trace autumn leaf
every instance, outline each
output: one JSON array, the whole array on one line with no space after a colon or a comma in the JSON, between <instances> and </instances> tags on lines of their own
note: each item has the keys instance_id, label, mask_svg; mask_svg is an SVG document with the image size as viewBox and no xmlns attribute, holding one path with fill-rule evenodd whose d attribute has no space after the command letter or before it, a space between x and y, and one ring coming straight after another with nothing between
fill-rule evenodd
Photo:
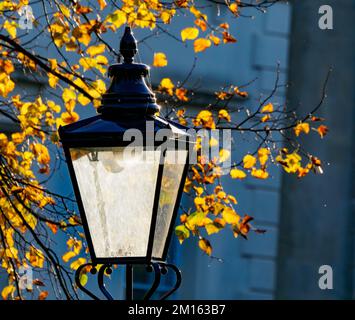
<instances>
[{"instance_id":1,"label":"autumn leaf","mask_svg":"<svg viewBox=\"0 0 355 320\"><path fill-rule=\"evenodd\" d=\"M87 284L88 280L88 275L86 273L82 272L81 272L79 276L79 280L81 285L84 286Z\"/></svg>"},{"instance_id":2,"label":"autumn leaf","mask_svg":"<svg viewBox=\"0 0 355 320\"><path fill-rule=\"evenodd\" d=\"M38 249L32 246L30 247L30 251L26 253L26 258L30 263L33 267L35 267L42 268L44 264L44 260L45 258L41 250Z\"/></svg>"},{"instance_id":3,"label":"autumn leaf","mask_svg":"<svg viewBox=\"0 0 355 320\"><path fill-rule=\"evenodd\" d=\"M184 88L178 88L175 90L175 94L179 100L186 102L189 100L187 96L187 94L188 90Z\"/></svg>"},{"instance_id":4,"label":"autumn leaf","mask_svg":"<svg viewBox=\"0 0 355 320\"><path fill-rule=\"evenodd\" d=\"M112 13L107 15L105 22L108 23L112 24L114 27L118 29L119 28L124 24L127 22L127 18L126 13L119 9Z\"/></svg>"},{"instance_id":5,"label":"autumn leaf","mask_svg":"<svg viewBox=\"0 0 355 320\"><path fill-rule=\"evenodd\" d=\"M210 33L209 38L213 43L216 47L217 46L220 44L221 40L220 38L212 34L211 35Z\"/></svg>"},{"instance_id":6,"label":"autumn leaf","mask_svg":"<svg viewBox=\"0 0 355 320\"><path fill-rule=\"evenodd\" d=\"M48 291L44 291L40 292L40 293L38 297L38 300L45 300L48 296L49 292L48 294Z\"/></svg>"},{"instance_id":7,"label":"autumn leaf","mask_svg":"<svg viewBox=\"0 0 355 320\"><path fill-rule=\"evenodd\" d=\"M156 67L163 67L167 66L168 62L165 54L161 52L157 52L159 53L154 53L154 57L153 66Z\"/></svg>"},{"instance_id":8,"label":"autumn leaf","mask_svg":"<svg viewBox=\"0 0 355 320\"><path fill-rule=\"evenodd\" d=\"M320 125L317 129L317 131L319 134L322 139L326 134L327 134L329 130L327 126L323 125Z\"/></svg>"},{"instance_id":9,"label":"autumn leaf","mask_svg":"<svg viewBox=\"0 0 355 320\"><path fill-rule=\"evenodd\" d=\"M232 169L230 172L230 176L234 179L238 179L242 180L242 179L246 178L246 173L244 171L237 169Z\"/></svg>"},{"instance_id":10,"label":"autumn leaf","mask_svg":"<svg viewBox=\"0 0 355 320\"><path fill-rule=\"evenodd\" d=\"M70 264L70 268L74 270L76 270L82 265L86 263L86 259L84 258L78 258L78 259L74 261Z\"/></svg>"},{"instance_id":11,"label":"autumn leaf","mask_svg":"<svg viewBox=\"0 0 355 320\"><path fill-rule=\"evenodd\" d=\"M223 109L222 109L220 110L219 111L218 116L220 119L224 119L228 121L229 122L231 121L231 117L227 110Z\"/></svg>"},{"instance_id":12,"label":"autumn leaf","mask_svg":"<svg viewBox=\"0 0 355 320\"><path fill-rule=\"evenodd\" d=\"M229 224L236 224L239 222L240 218L238 214L232 209L229 207L225 207L225 208L222 212L222 216L225 222Z\"/></svg>"},{"instance_id":13,"label":"autumn leaf","mask_svg":"<svg viewBox=\"0 0 355 320\"><path fill-rule=\"evenodd\" d=\"M211 46L211 41L208 39L200 38L194 41L194 50L196 53L201 52L205 50Z\"/></svg>"},{"instance_id":14,"label":"autumn leaf","mask_svg":"<svg viewBox=\"0 0 355 320\"><path fill-rule=\"evenodd\" d=\"M201 110L196 117L193 121L193 122L195 126L199 126L201 125L206 128L213 129L216 127L213 116L211 112L207 110Z\"/></svg>"},{"instance_id":15,"label":"autumn leaf","mask_svg":"<svg viewBox=\"0 0 355 320\"><path fill-rule=\"evenodd\" d=\"M205 252L206 254L210 256L212 253L212 247L210 243L207 239L203 238L201 238L198 243L201 250Z\"/></svg>"},{"instance_id":16,"label":"autumn leaf","mask_svg":"<svg viewBox=\"0 0 355 320\"><path fill-rule=\"evenodd\" d=\"M268 159L268 157L270 153L269 149L265 148L259 148L258 153L258 158L260 165L264 166L266 163Z\"/></svg>"},{"instance_id":17,"label":"autumn leaf","mask_svg":"<svg viewBox=\"0 0 355 320\"><path fill-rule=\"evenodd\" d=\"M188 27L190 28L186 28L181 31L181 35L182 41L191 40L192 40L196 39L199 34L199 30L195 27Z\"/></svg>"},{"instance_id":18,"label":"autumn leaf","mask_svg":"<svg viewBox=\"0 0 355 320\"><path fill-rule=\"evenodd\" d=\"M7 20L6 20L3 25L4 28L14 40L15 37L16 39L17 31L16 29L17 25L15 21L10 22Z\"/></svg>"},{"instance_id":19,"label":"autumn leaf","mask_svg":"<svg viewBox=\"0 0 355 320\"><path fill-rule=\"evenodd\" d=\"M234 3L231 3L228 7L230 11L234 14L237 14L238 12L238 4L236 2L232 2Z\"/></svg>"},{"instance_id":20,"label":"autumn leaf","mask_svg":"<svg viewBox=\"0 0 355 320\"><path fill-rule=\"evenodd\" d=\"M261 118L261 122L264 123L270 120L271 118L270 114L268 114L266 115Z\"/></svg>"},{"instance_id":21,"label":"autumn leaf","mask_svg":"<svg viewBox=\"0 0 355 320\"><path fill-rule=\"evenodd\" d=\"M104 52L105 50L105 46L106 48L105 44L101 44L94 46L90 46L90 47L86 49L86 53L90 55L90 57L93 57Z\"/></svg>"},{"instance_id":22,"label":"autumn leaf","mask_svg":"<svg viewBox=\"0 0 355 320\"><path fill-rule=\"evenodd\" d=\"M64 262L68 262L71 259L77 255L74 251L69 251L63 255L62 258Z\"/></svg>"},{"instance_id":23,"label":"autumn leaf","mask_svg":"<svg viewBox=\"0 0 355 320\"><path fill-rule=\"evenodd\" d=\"M229 32L225 31L222 33L223 37L223 42L226 43L233 43L237 42L237 41Z\"/></svg>"},{"instance_id":24,"label":"autumn leaf","mask_svg":"<svg viewBox=\"0 0 355 320\"><path fill-rule=\"evenodd\" d=\"M263 106L261 109L261 113L270 113L274 112L274 107L272 103L268 103L268 104Z\"/></svg>"},{"instance_id":25,"label":"autumn leaf","mask_svg":"<svg viewBox=\"0 0 355 320\"><path fill-rule=\"evenodd\" d=\"M308 134L310 130L310 127L308 123L300 122L302 123L297 124L295 128L294 129L295 135L298 137L302 132L306 134Z\"/></svg>"},{"instance_id":26,"label":"autumn leaf","mask_svg":"<svg viewBox=\"0 0 355 320\"><path fill-rule=\"evenodd\" d=\"M103 10L107 5L106 0L97 0L99 4L100 8L100 10Z\"/></svg>"},{"instance_id":27,"label":"autumn leaf","mask_svg":"<svg viewBox=\"0 0 355 320\"><path fill-rule=\"evenodd\" d=\"M244 155L243 162L244 165L243 165L245 169L250 169L255 166L256 162L256 158L254 156L250 155L246 155L245 157Z\"/></svg>"},{"instance_id":28,"label":"autumn leaf","mask_svg":"<svg viewBox=\"0 0 355 320\"><path fill-rule=\"evenodd\" d=\"M163 78L161 81L158 89L161 91L165 92L170 95L172 96L173 95L173 91L174 87L175 87L170 78Z\"/></svg>"},{"instance_id":29,"label":"autumn leaf","mask_svg":"<svg viewBox=\"0 0 355 320\"><path fill-rule=\"evenodd\" d=\"M13 285L9 285L4 287L1 293L2 298L5 300L7 300L9 295L12 295L15 291L15 287Z\"/></svg>"},{"instance_id":30,"label":"autumn leaf","mask_svg":"<svg viewBox=\"0 0 355 320\"><path fill-rule=\"evenodd\" d=\"M63 112L61 116L61 118L64 124L70 124L75 122L79 120L79 116L76 112L72 111L74 112Z\"/></svg>"},{"instance_id":31,"label":"autumn leaf","mask_svg":"<svg viewBox=\"0 0 355 320\"><path fill-rule=\"evenodd\" d=\"M261 179L267 179L269 177L269 173L265 170L264 169L260 169L252 168L251 175L256 178Z\"/></svg>"},{"instance_id":32,"label":"autumn leaf","mask_svg":"<svg viewBox=\"0 0 355 320\"><path fill-rule=\"evenodd\" d=\"M207 25L205 20L201 19L196 19L194 23L195 23L196 26L200 27L200 28L204 33L207 29Z\"/></svg>"},{"instance_id":33,"label":"autumn leaf","mask_svg":"<svg viewBox=\"0 0 355 320\"><path fill-rule=\"evenodd\" d=\"M175 233L180 243L181 245L185 239L189 238L190 234L190 231L184 225L180 225L175 228Z\"/></svg>"},{"instance_id":34,"label":"autumn leaf","mask_svg":"<svg viewBox=\"0 0 355 320\"><path fill-rule=\"evenodd\" d=\"M48 222L46 222L46 224L48 227L53 233L54 234L56 234L58 230L58 226L55 224Z\"/></svg>"}]
</instances>

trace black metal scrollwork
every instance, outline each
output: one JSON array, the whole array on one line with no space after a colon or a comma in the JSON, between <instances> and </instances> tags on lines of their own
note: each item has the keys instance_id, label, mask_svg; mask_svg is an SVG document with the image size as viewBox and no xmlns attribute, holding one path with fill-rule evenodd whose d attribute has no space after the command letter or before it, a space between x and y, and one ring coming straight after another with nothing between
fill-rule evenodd
<instances>
[{"instance_id":1,"label":"black metal scrollwork","mask_svg":"<svg viewBox=\"0 0 355 320\"><path fill-rule=\"evenodd\" d=\"M143 300L150 300L159 287L162 275L166 275L171 269L175 274L175 283L173 287L159 298L161 300L165 300L169 297L180 287L182 280L181 271L174 265L169 263L159 262L153 262L146 266L146 272L154 272L154 280L150 288L144 296ZM106 288L104 281L104 274L112 274L112 266L109 264L104 264L99 266L99 269L97 265L88 263L82 265L76 270L75 277L75 282L78 288L86 294L91 298L95 300L100 300L100 298L82 285L81 280L81 274L84 268L91 266L90 274L97 275L98 287L107 300L114 300L114 298ZM127 299L133 299L132 291L128 293L126 289ZM132 283L126 283L126 288L130 288L129 292L133 290ZM132 281L132 279L126 278L126 281ZM132 268L132 265L129 265L129 268Z\"/></svg>"}]
</instances>

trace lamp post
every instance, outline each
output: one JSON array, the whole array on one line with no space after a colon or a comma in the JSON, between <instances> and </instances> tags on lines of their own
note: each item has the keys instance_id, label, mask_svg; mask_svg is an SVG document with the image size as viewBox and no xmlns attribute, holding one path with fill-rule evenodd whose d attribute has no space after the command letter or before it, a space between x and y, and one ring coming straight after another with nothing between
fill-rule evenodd
<instances>
[{"instance_id":1,"label":"lamp post","mask_svg":"<svg viewBox=\"0 0 355 320\"><path fill-rule=\"evenodd\" d=\"M149 299L158 287L161 275L172 269L176 275L176 283L173 289L162 297L165 299L177 289L181 281L180 271L173 265L165 262L187 172L190 147L193 143L186 132L187 128L156 115L160 108L153 93L144 82L150 70L147 65L132 62L137 51L137 44L130 27L126 27L120 45L120 53L125 61L110 66L108 72L111 82L108 90L102 97L102 103L98 110L98 115L59 128L59 133L67 162L92 262L81 266L76 272L76 284L85 292L93 298L98 298L79 283L79 274L86 265L92 265L92 274L97 272L99 287L107 299L114 299L104 287L103 274L112 272L111 265L116 264L126 265L126 299L133 299L133 264L146 264L149 271L155 271L155 279L152 287L147 293L145 298Z\"/></svg>"}]
</instances>

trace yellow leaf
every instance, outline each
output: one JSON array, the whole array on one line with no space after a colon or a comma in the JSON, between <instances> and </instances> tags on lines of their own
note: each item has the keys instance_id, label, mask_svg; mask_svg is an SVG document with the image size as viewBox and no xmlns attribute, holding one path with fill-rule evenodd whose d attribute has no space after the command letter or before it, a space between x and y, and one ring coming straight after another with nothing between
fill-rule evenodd
<instances>
[{"instance_id":1,"label":"yellow leaf","mask_svg":"<svg viewBox=\"0 0 355 320\"><path fill-rule=\"evenodd\" d=\"M211 41L212 41L215 46L219 45L221 40L221 39L216 36L212 34L210 34L209 37Z\"/></svg>"},{"instance_id":2,"label":"yellow leaf","mask_svg":"<svg viewBox=\"0 0 355 320\"><path fill-rule=\"evenodd\" d=\"M206 254L210 256L212 252L212 248L209 241L207 239L201 238L198 243L201 250L205 252Z\"/></svg>"},{"instance_id":3,"label":"yellow leaf","mask_svg":"<svg viewBox=\"0 0 355 320\"><path fill-rule=\"evenodd\" d=\"M106 22L108 22L115 26L116 28L120 28L123 24L125 24L127 20L126 15L124 12L118 9L111 14L108 15L106 19Z\"/></svg>"},{"instance_id":4,"label":"yellow leaf","mask_svg":"<svg viewBox=\"0 0 355 320\"><path fill-rule=\"evenodd\" d=\"M267 179L269 175L270 174L266 171L261 169L257 169L253 168L251 174L254 177L260 179Z\"/></svg>"},{"instance_id":5,"label":"yellow leaf","mask_svg":"<svg viewBox=\"0 0 355 320\"><path fill-rule=\"evenodd\" d=\"M196 39L199 34L199 30L197 28L193 27L189 27L184 29L181 31L181 37L183 41L188 40L192 40Z\"/></svg>"},{"instance_id":6,"label":"yellow leaf","mask_svg":"<svg viewBox=\"0 0 355 320\"><path fill-rule=\"evenodd\" d=\"M271 103L268 104L262 107L261 112L262 113L272 113L274 110L273 104Z\"/></svg>"},{"instance_id":7,"label":"yellow leaf","mask_svg":"<svg viewBox=\"0 0 355 320\"><path fill-rule=\"evenodd\" d=\"M231 117L227 110L223 109L222 109L220 110L219 111L218 116L220 119L224 119L228 121L229 122L231 121Z\"/></svg>"},{"instance_id":8,"label":"yellow leaf","mask_svg":"<svg viewBox=\"0 0 355 320\"><path fill-rule=\"evenodd\" d=\"M163 78L160 83L159 88L159 90L163 91L169 94L169 95L173 95L174 84L172 82L170 78Z\"/></svg>"},{"instance_id":9,"label":"yellow leaf","mask_svg":"<svg viewBox=\"0 0 355 320\"><path fill-rule=\"evenodd\" d=\"M199 196L204 192L204 189L201 187L194 187L194 188L196 192Z\"/></svg>"},{"instance_id":10,"label":"yellow leaf","mask_svg":"<svg viewBox=\"0 0 355 320\"><path fill-rule=\"evenodd\" d=\"M246 173L244 171L237 169L232 169L230 172L231 177L234 179L242 179L246 178Z\"/></svg>"},{"instance_id":11,"label":"yellow leaf","mask_svg":"<svg viewBox=\"0 0 355 320\"><path fill-rule=\"evenodd\" d=\"M63 255L62 258L64 262L68 262L71 259L77 255L76 253L72 251L69 251Z\"/></svg>"},{"instance_id":12,"label":"yellow leaf","mask_svg":"<svg viewBox=\"0 0 355 320\"><path fill-rule=\"evenodd\" d=\"M298 136L299 136L301 132L305 132L303 133L308 134L310 130L310 127L308 123L299 123L294 129L295 135Z\"/></svg>"},{"instance_id":13,"label":"yellow leaf","mask_svg":"<svg viewBox=\"0 0 355 320\"><path fill-rule=\"evenodd\" d=\"M76 94L73 90L66 88L63 90L62 97L64 102L67 102L71 100L76 100Z\"/></svg>"},{"instance_id":14,"label":"yellow leaf","mask_svg":"<svg viewBox=\"0 0 355 320\"><path fill-rule=\"evenodd\" d=\"M226 223L231 224L237 224L239 222L240 218L237 214L233 209L229 207L225 207L223 211L222 212L222 216Z\"/></svg>"},{"instance_id":15,"label":"yellow leaf","mask_svg":"<svg viewBox=\"0 0 355 320\"><path fill-rule=\"evenodd\" d=\"M82 272L79 276L79 280L81 285L84 286L86 285L88 281L88 277L87 274Z\"/></svg>"},{"instance_id":16,"label":"yellow leaf","mask_svg":"<svg viewBox=\"0 0 355 320\"><path fill-rule=\"evenodd\" d=\"M205 50L209 47L211 46L211 41L208 39L200 38L194 41L194 50L197 54L197 52L201 52Z\"/></svg>"},{"instance_id":17,"label":"yellow leaf","mask_svg":"<svg viewBox=\"0 0 355 320\"><path fill-rule=\"evenodd\" d=\"M270 152L267 148L260 148L258 151L258 158L261 165L264 166L266 163L268 159L268 154L269 156Z\"/></svg>"},{"instance_id":18,"label":"yellow leaf","mask_svg":"<svg viewBox=\"0 0 355 320\"><path fill-rule=\"evenodd\" d=\"M238 4L235 2L229 5L229 7L230 11L235 14L239 13L238 12Z\"/></svg>"},{"instance_id":19,"label":"yellow leaf","mask_svg":"<svg viewBox=\"0 0 355 320\"><path fill-rule=\"evenodd\" d=\"M7 136L3 133L0 133L0 147L3 147L7 145L8 144L8 140Z\"/></svg>"},{"instance_id":20,"label":"yellow leaf","mask_svg":"<svg viewBox=\"0 0 355 320\"><path fill-rule=\"evenodd\" d=\"M16 288L12 285L7 285L9 286L4 287L1 294L3 299L6 300L7 300L9 295L14 293L15 289Z\"/></svg>"},{"instance_id":21,"label":"yellow leaf","mask_svg":"<svg viewBox=\"0 0 355 320\"><path fill-rule=\"evenodd\" d=\"M23 142L25 137L22 133L13 133L11 136L12 140L15 144L19 144Z\"/></svg>"},{"instance_id":22,"label":"yellow leaf","mask_svg":"<svg viewBox=\"0 0 355 320\"><path fill-rule=\"evenodd\" d=\"M70 268L74 270L76 270L82 265L86 263L86 259L84 258L78 258L78 259L74 261L70 264Z\"/></svg>"},{"instance_id":23,"label":"yellow leaf","mask_svg":"<svg viewBox=\"0 0 355 320\"><path fill-rule=\"evenodd\" d=\"M105 50L105 44L101 44L94 46L90 46L90 47L86 49L86 53L90 55L92 57L93 57L104 52Z\"/></svg>"},{"instance_id":24,"label":"yellow leaf","mask_svg":"<svg viewBox=\"0 0 355 320\"><path fill-rule=\"evenodd\" d=\"M80 93L78 96L78 102L83 106L85 106L90 103L91 100L85 96L83 95L85 94Z\"/></svg>"},{"instance_id":25,"label":"yellow leaf","mask_svg":"<svg viewBox=\"0 0 355 320\"><path fill-rule=\"evenodd\" d=\"M59 6L61 11L66 18L70 18L71 14L69 8L63 4L60 4Z\"/></svg>"},{"instance_id":26,"label":"yellow leaf","mask_svg":"<svg viewBox=\"0 0 355 320\"><path fill-rule=\"evenodd\" d=\"M250 155L245 155L247 156L244 156L243 160L244 168L246 169L250 169L255 166L256 162L256 158L254 156Z\"/></svg>"},{"instance_id":27,"label":"yellow leaf","mask_svg":"<svg viewBox=\"0 0 355 320\"><path fill-rule=\"evenodd\" d=\"M48 165L50 161L50 156L47 147L39 143L36 143L31 145L31 148L37 158L37 160L40 164L47 165Z\"/></svg>"},{"instance_id":28,"label":"yellow leaf","mask_svg":"<svg viewBox=\"0 0 355 320\"><path fill-rule=\"evenodd\" d=\"M220 231L220 227L219 229L215 224L211 223L209 225L208 223L205 227L207 234L210 235L216 233L218 233Z\"/></svg>"},{"instance_id":29,"label":"yellow leaf","mask_svg":"<svg viewBox=\"0 0 355 320\"><path fill-rule=\"evenodd\" d=\"M15 21L9 22L7 19L3 25L4 28L9 34L13 39L16 38L17 33L16 26L16 22L13 22Z\"/></svg>"},{"instance_id":30,"label":"yellow leaf","mask_svg":"<svg viewBox=\"0 0 355 320\"><path fill-rule=\"evenodd\" d=\"M161 52L157 52L159 53L154 53L154 57L153 66L156 67L163 67L167 66L168 62L165 54Z\"/></svg>"}]
</instances>

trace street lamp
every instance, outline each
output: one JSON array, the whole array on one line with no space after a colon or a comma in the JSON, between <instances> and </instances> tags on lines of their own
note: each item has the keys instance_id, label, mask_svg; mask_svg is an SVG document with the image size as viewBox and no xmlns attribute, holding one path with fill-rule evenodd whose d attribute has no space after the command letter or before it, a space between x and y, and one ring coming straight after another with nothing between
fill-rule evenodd
<instances>
[{"instance_id":1,"label":"street lamp","mask_svg":"<svg viewBox=\"0 0 355 320\"><path fill-rule=\"evenodd\" d=\"M179 282L180 274L175 266L165 263L174 223L178 210L188 166L189 149L192 143L185 127L156 115L160 108L153 93L144 82L150 68L144 64L134 63L133 59L137 51L137 44L130 27L126 27L120 45L120 52L125 62L111 65L108 71L111 82L109 89L102 97L102 104L98 109L98 115L59 128L59 133L67 162L93 266L103 263L103 271L99 269L99 276L113 264L126 264L127 299L132 298L132 264L146 264L155 270L156 278L153 287L157 285L161 270L166 271L166 267L171 267L176 273ZM99 285L106 297L111 297L104 287L103 281L99 279ZM86 289L77 283L81 289L88 293ZM82 269L78 268L77 277Z\"/></svg>"}]
</instances>

